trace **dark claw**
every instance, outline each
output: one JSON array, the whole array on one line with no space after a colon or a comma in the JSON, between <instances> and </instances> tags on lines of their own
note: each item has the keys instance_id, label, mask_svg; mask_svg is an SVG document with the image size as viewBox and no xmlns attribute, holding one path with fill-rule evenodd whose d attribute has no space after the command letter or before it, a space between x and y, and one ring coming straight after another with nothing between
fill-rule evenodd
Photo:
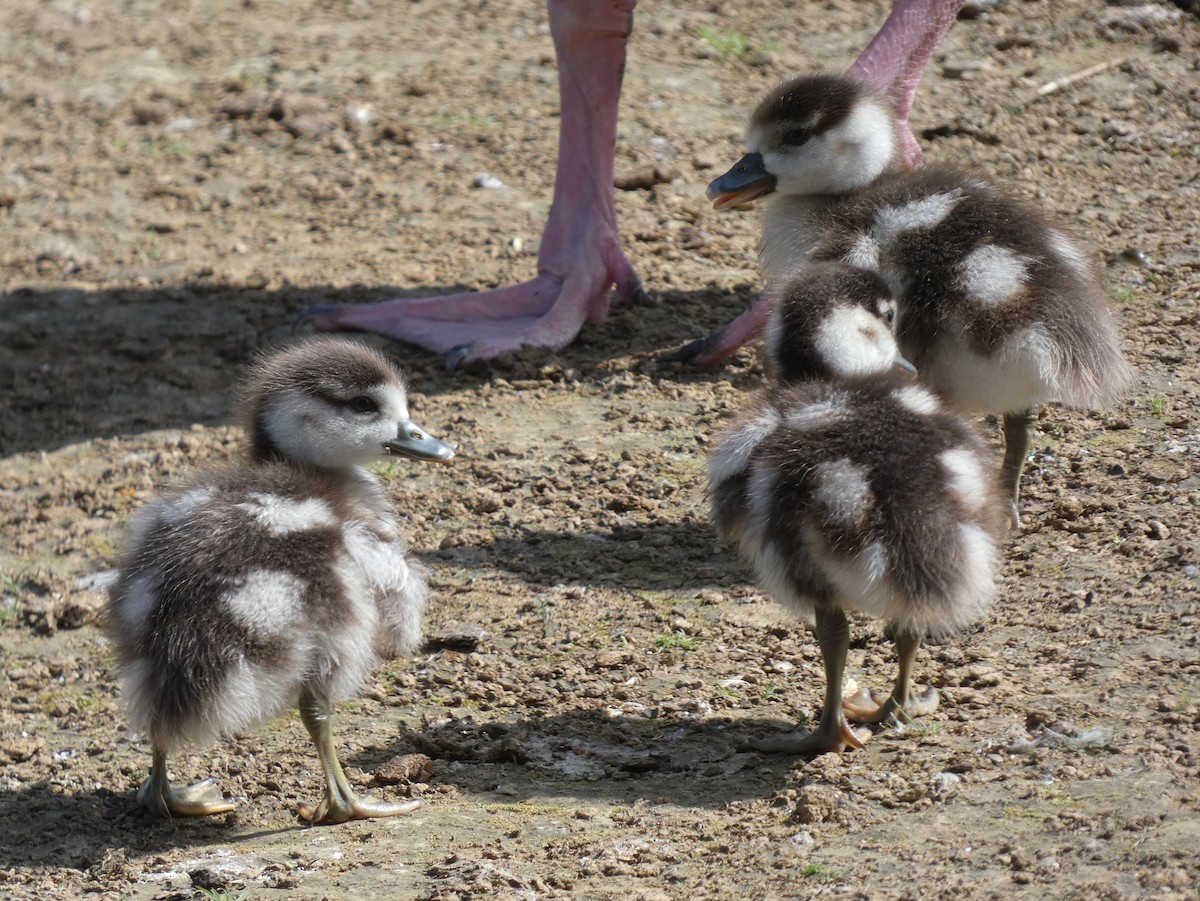
<instances>
[{"instance_id":1,"label":"dark claw","mask_svg":"<svg viewBox=\"0 0 1200 901\"><path fill-rule=\"evenodd\" d=\"M341 309L341 305L333 304L317 304L305 308L298 313L292 322L292 333L297 334L303 331L307 332L310 328L316 331L322 331L315 324L320 317L336 313Z\"/></svg>"},{"instance_id":2,"label":"dark claw","mask_svg":"<svg viewBox=\"0 0 1200 901\"><path fill-rule=\"evenodd\" d=\"M639 278L631 293L630 301L633 305L644 306L657 306L660 300L648 292Z\"/></svg>"},{"instance_id":3,"label":"dark claw","mask_svg":"<svg viewBox=\"0 0 1200 901\"><path fill-rule=\"evenodd\" d=\"M473 349L473 344L467 343L455 346L444 354L444 362L445 368L448 373L454 373L466 357L470 354Z\"/></svg>"},{"instance_id":4,"label":"dark claw","mask_svg":"<svg viewBox=\"0 0 1200 901\"><path fill-rule=\"evenodd\" d=\"M669 361L686 362L693 362L710 352L715 341L716 335L709 335L693 341L673 351L664 351L663 358Z\"/></svg>"}]
</instances>

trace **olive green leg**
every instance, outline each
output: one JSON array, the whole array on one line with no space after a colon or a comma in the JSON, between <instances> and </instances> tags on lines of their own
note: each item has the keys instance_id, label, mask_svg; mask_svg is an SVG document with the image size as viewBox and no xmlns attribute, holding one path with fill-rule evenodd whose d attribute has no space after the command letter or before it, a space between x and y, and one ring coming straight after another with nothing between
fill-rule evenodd
<instances>
[{"instance_id":1,"label":"olive green leg","mask_svg":"<svg viewBox=\"0 0 1200 901\"><path fill-rule=\"evenodd\" d=\"M213 777L183 788L173 788L169 783L166 764L167 756L164 751L154 747L150 774L138 791L137 803L159 816L166 818L177 816L198 816L225 813L235 809L236 805L222 796L217 782Z\"/></svg>"},{"instance_id":2,"label":"olive green leg","mask_svg":"<svg viewBox=\"0 0 1200 901\"><path fill-rule=\"evenodd\" d=\"M764 739L751 743L754 750L769 753L806 754L844 751L848 747L858 749L863 747L862 741L846 720L842 708L842 684L849 645L849 624L844 612L838 608L818 608L816 612L815 633L822 654L826 679L825 699L820 722L816 731L808 733L796 733Z\"/></svg>"},{"instance_id":3,"label":"olive green leg","mask_svg":"<svg viewBox=\"0 0 1200 901\"><path fill-rule=\"evenodd\" d=\"M883 692L861 689L843 702L843 709L850 720L860 723L879 723L891 720L907 721L914 717L927 715L937 709L939 696L935 688L928 686L918 691L914 688L911 674L921 642L920 637L907 632L898 632L895 639L898 661L898 675L892 692L886 696Z\"/></svg>"},{"instance_id":4,"label":"olive green leg","mask_svg":"<svg viewBox=\"0 0 1200 901\"><path fill-rule=\"evenodd\" d=\"M351 819L363 819L393 816L408 813L422 806L423 802L418 799L397 803L380 802L357 798L340 764L333 742L331 719L331 704L326 700L317 698L306 690L299 701L300 716L315 745L325 778L325 791L323 799L315 808L310 805L302 805L299 815L313 824L341 823Z\"/></svg>"},{"instance_id":5,"label":"olive green leg","mask_svg":"<svg viewBox=\"0 0 1200 901\"><path fill-rule=\"evenodd\" d=\"M1029 447L1029 429L1036 415L1035 408L1019 413L1008 413L1003 416L1003 432L1005 440L1005 453L1001 470L1001 486L1010 500L1010 521L1014 530L1019 530L1021 525L1018 505L1022 473Z\"/></svg>"}]
</instances>

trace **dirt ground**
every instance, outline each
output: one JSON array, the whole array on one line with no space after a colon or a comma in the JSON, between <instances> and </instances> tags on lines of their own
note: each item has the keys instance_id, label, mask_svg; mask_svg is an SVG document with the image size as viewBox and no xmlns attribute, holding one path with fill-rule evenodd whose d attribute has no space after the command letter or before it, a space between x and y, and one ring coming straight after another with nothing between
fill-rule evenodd
<instances>
[{"instance_id":1,"label":"dirt ground","mask_svg":"<svg viewBox=\"0 0 1200 901\"><path fill-rule=\"evenodd\" d=\"M714 370L667 361L663 354L734 316L757 291L755 213L714 214L703 187L739 154L747 110L766 87L791 72L848 65L887 13L884 0L641 2L631 40L618 147L619 226L653 303L621 306L562 354L534 353L448 376L436 357L378 341L411 372L419 420L460 449L453 468L383 467L388 489L436 591L422 654L386 664L362 699L342 707L334 728L352 778L377 795L425 797L427 806L406 818L305 829L294 814L321 786L316 757L296 716L172 762L182 781L215 775L242 806L211 820L155 822L133 808L149 749L126 735L115 665L96 622L124 520L162 484L239 449L226 415L239 366L256 348L284 337L305 305L505 285L531 276L555 171L557 88L545 10L538 2L306 0L8 0L0 5L0 799L0 896L11 898L715 898L1192 899L1200 897L1200 401L1200 18L1176 6L1010 0L957 23L925 78L912 119L929 157L974 165L1069 223L1107 264L1108 286L1139 381L1119 410L1042 412L1026 473L1023 534L1010 536L999 604L980 626L921 652L918 677L941 690L941 710L908 728L879 730L863 751L799 761L744 752L744 742L818 715L823 677L811 633L763 596L708 523L703 490L706 444L763 378L752 348ZM895 662L879 622L855 621L849 673L862 685L889 685Z\"/></svg>"}]
</instances>

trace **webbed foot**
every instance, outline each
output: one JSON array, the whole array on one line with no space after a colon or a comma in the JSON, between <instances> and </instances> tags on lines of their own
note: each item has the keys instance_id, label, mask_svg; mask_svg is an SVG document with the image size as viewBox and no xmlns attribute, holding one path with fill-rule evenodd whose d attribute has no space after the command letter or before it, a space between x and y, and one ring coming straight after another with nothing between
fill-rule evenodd
<instances>
[{"instance_id":1,"label":"webbed foot","mask_svg":"<svg viewBox=\"0 0 1200 901\"><path fill-rule=\"evenodd\" d=\"M842 709L849 720L858 723L882 723L891 720L906 722L915 717L931 714L938 706L940 697L935 687L926 686L909 691L907 699L898 701L894 693L862 688L842 702Z\"/></svg>"},{"instance_id":2,"label":"webbed foot","mask_svg":"<svg viewBox=\"0 0 1200 901\"><path fill-rule=\"evenodd\" d=\"M137 792L137 803L164 818L221 814L236 809L236 804L221 795L218 781L211 777L189 786L178 788L171 787L164 776L160 777L153 771Z\"/></svg>"}]
</instances>

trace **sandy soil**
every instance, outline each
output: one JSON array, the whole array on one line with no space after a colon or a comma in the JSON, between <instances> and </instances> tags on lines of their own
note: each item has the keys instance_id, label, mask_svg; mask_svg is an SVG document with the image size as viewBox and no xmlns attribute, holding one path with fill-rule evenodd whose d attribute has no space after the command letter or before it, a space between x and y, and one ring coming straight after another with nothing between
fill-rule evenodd
<instances>
[{"instance_id":1,"label":"sandy soil","mask_svg":"<svg viewBox=\"0 0 1200 901\"><path fill-rule=\"evenodd\" d=\"M450 377L433 356L385 345L411 372L422 422L460 447L454 468L389 467L386 484L437 593L422 654L385 665L364 698L339 711L338 741L354 778L376 794L427 798L422 812L395 820L303 829L294 811L320 788L316 760L296 716L173 762L181 780L213 774L244 803L234 815L204 821L154 822L132 807L148 748L126 736L114 666L96 620L104 600L93 575L111 568L123 521L161 485L239 447L225 417L240 362L283 335L304 305L495 286L530 276L551 190L557 131L555 71L544 11L537 2L368 3L363 0L6 0L0 7L0 758L0 896L15 898L434 898L1196 898L1200 892L1200 486L1196 348L1200 343L1200 19L1174 6L1012 1L956 25L925 80L913 118L929 157L976 165L1071 224L1102 258L1139 383L1119 410L1042 413L1027 470L1023 533L1010 538L1000 602L986 623L921 653L918 672L944 695L939 713L911 728L881 730L861 752L792 761L740 751L743 741L816 716L823 682L811 633L764 598L708 524L702 485L708 439L763 378L752 348L714 371L665 361L661 354L733 317L756 292L755 214L715 214L702 197L705 183L739 154L744 116L762 89L790 72L847 65L886 14L886 2L644 2L637 13L621 116L617 170L643 186L617 192L622 236L654 302L622 307L562 354L532 353ZM888 685L894 660L879 623L856 622L850 672L862 685ZM480 173L500 179L501 189L472 187Z\"/></svg>"}]
</instances>

